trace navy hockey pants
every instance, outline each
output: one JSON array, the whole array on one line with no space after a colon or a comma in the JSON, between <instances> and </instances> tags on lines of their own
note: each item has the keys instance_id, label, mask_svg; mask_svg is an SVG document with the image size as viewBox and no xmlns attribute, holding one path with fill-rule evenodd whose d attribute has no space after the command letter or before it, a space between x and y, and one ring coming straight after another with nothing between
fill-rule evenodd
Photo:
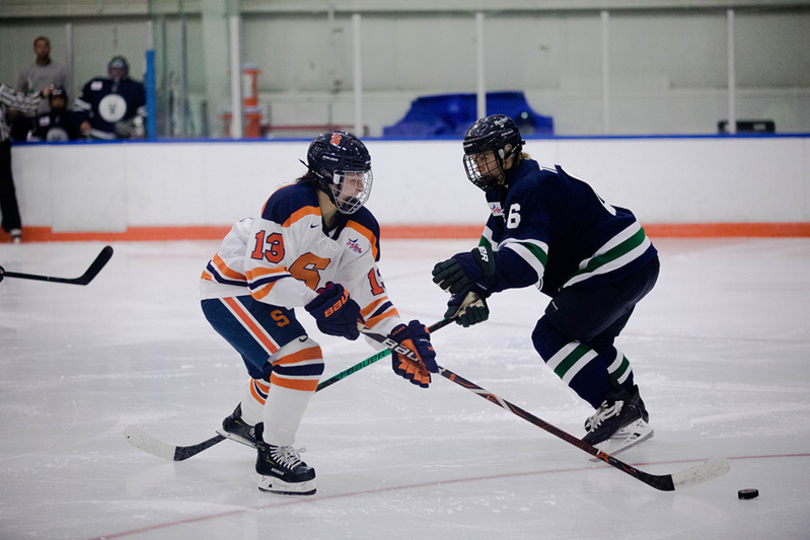
<instances>
[{"instance_id":1,"label":"navy hockey pants","mask_svg":"<svg viewBox=\"0 0 810 540\"><path fill-rule=\"evenodd\" d=\"M202 300L202 309L208 321L219 334L235 349L240 353L249 373L252 378L269 380L274 367L267 360L286 344L299 337L306 335L306 331L295 317L294 310L266 304L246 295L230 298Z\"/></svg>"},{"instance_id":2,"label":"navy hockey pants","mask_svg":"<svg viewBox=\"0 0 810 540\"><path fill-rule=\"evenodd\" d=\"M644 267L633 273L612 283L594 288L587 288L574 286L564 289L554 296L536 326L532 335L533 344L544 360L577 394L596 408L600 405L605 395L612 391L618 383L629 391L633 385L633 374L628 361L614 346L615 339L625 327L637 303L652 290L657 280L660 264L657 256Z\"/></svg>"}]
</instances>

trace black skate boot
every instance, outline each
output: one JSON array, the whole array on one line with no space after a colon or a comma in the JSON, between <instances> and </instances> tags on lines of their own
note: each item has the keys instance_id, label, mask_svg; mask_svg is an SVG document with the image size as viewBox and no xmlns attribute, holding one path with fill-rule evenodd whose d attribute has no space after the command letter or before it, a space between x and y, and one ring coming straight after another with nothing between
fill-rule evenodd
<instances>
[{"instance_id":1,"label":"black skate boot","mask_svg":"<svg viewBox=\"0 0 810 540\"><path fill-rule=\"evenodd\" d=\"M289 446L277 446L266 443L262 438L263 424L259 423L256 430L258 455L255 469L261 476L258 487L260 491L283 495L312 495L316 494L315 479L315 470L302 461L298 451Z\"/></svg>"},{"instance_id":2,"label":"black skate boot","mask_svg":"<svg viewBox=\"0 0 810 540\"><path fill-rule=\"evenodd\" d=\"M596 445L619 434L622 429L632 424L638 428L646 426L649 419L649 415L641 397L637 386L633 386L632 393L620 387L606 396L602 403L595 413L585 421L585 428L588 432L581 440L592 445ZM652 436L652 430L649 428L649 434L645 438Z\"/></svg>"},{"instance_id":3,"label":"black skate boot","mask_svg":"<svg viewBox=\"0 0 810 540\"><path fill-rule=\"evenodd\" d=\"M218 429L217 433L227 438L248 446L255 448L257 438L255 432L255 427L247 424L241 417L241 402L230 416L226 417L223 421L222 428Z\"/></svg>"}]
</instances>

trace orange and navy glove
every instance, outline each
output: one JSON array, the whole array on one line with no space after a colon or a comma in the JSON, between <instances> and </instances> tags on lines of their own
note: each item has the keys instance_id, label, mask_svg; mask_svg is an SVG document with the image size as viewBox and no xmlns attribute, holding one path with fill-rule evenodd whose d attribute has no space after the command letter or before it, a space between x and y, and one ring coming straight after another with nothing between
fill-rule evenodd
<instances>
[{"instance_id":1,"label":"orange and navy glove","mask_svg":"<svg viewBox=\"0 0 810 540\"><path fill-rule=\"evenodd\" d=\"M430 373L438 373L438 367L435 360L435 352L430 342L430 335L426 326L416 320L412 320L408 325L402 324L395 327L390 334L390 338L398 343L402 348L401 352L397 352L396 348L392 350L392 367L396 374L423 388L427 388L431 381Z\"/></svg>"},{"instance_id":2,"label":"orange and navy glove","mask_svg":"<svg viewBox=\"0 0 810 540\"><path fill-rule=\"evenodd\" d=\"M359 337L358 321L362 322L359 305L349 297L348 292L342 285L329 282L325 288L320 290L318 296L304 307L316 319L318 328L325 334L355 340Z\"/></svg>"}]
</instances>

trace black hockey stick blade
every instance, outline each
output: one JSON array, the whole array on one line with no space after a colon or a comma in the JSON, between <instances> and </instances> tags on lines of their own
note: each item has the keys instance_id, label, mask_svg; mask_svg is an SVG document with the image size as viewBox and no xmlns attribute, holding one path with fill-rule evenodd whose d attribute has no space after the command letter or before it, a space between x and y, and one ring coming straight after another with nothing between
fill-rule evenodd
<instances>
[{"instance_id":1,"label":"black hockey stick blade","mask_svg":"<svg viewBox=\"0 0 810 540\"><path fill-rule=\"evenodd\" d=\"M4 271L0 266L0 275L7 277L69 284L86 285L90 283L111 258L113 254L113 248L110 246L105 246L93 262L88 268L82 276L72 279L30 274Z\"/></svg>"},{"instance_id":2,"label":"black hockey stick blade","mask_svg":"<svg viewBox=\"0 0 810 540\"><path fill-rule=\"evenodd\" d=\"M727 459L722 457L712 459L676 473L663 475L654 475L635 468L627 464L533 415L523 409L469 381L447 369L439 366L439 373L445 378L477 394L498 406L507 410L616 468L656 489L663 491L671 491L690 487L710 480L726 474L730 469Z\"/></svg>"},{"instance_id":3,"label":"black hockey stick blade","mask_svg":"<svg viewBox=\"0 0 810 540\"><path fill-rule=\"evenodd\" d=\"M187 446L177 446L169 444L159 440L145 431L140 426L134 425L129 425L125 431L125 435L128 441L136 447L144 451L167 460L176 461L183 461L227 439L219 434L198 444Z\"/></svg>"}]
</instances>

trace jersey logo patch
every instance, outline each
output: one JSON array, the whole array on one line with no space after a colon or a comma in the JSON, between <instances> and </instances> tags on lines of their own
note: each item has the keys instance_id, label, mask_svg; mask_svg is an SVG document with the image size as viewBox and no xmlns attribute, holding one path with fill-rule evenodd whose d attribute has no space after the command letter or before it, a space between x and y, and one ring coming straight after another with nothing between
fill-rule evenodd
<instances>
[{"instance_id":1,"label":"jersey logo patch","mask_svg":"<svg viewBox=\"0 0 810 540\"><path fill-rule=\"evenodd\" d=\"M354 251L359 254L362 254L362 249L359 245L358 242L359 238L357 239L353 239L349 238L347 243L346 245L353 251Z\"/></svg>"},{"instance_id":2,"label":"jersey logo patch","mask_svg":"<svg viewBox=\"0 0 810 540\"><path fill-rule=\"evenodd\" d=\"M504 217L504 212L500 202L489 202L488 204L491 212L493 216L498 217Z\"/></svg>"},{"instance_id":3,"label":"jersey logo patch","mask_svg":"<svg viewBox=\"0 0 810 540\"><path fill-rule=\"evenodd\" d=\"M127 111L127 104L124 98L117 94L108 94L99 101L98 109L100 116L106 121L110 123L114 123L122 119L125 115Z\"/></svg>"}]
</instances>

